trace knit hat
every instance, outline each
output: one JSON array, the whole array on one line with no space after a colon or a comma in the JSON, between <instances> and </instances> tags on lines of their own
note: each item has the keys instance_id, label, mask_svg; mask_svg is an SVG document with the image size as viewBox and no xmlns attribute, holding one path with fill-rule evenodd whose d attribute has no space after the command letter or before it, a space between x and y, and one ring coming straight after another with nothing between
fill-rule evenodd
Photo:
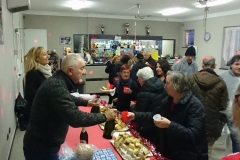
<instances>
[{"instance_id":1,"label":"knit hat","mask_svg":"<svg viewBox=\"0 0 240 160\"><path fill-rule=\"evenodd\" d=\"M196 51L194 47L193 46L189 47L186 51L185 56L196 56Z\"/></svg>"},{"instance_id":2,"label":"knit hat","mask_svg":"<svg viewBox=\"0 0 240 160\"><path fill-rule=\"evenodd\" d=\"M137 53L136 56L136 58L141 59L139 60L143 59L143 55L141 53Z\"/></svg>"}]
</instances>

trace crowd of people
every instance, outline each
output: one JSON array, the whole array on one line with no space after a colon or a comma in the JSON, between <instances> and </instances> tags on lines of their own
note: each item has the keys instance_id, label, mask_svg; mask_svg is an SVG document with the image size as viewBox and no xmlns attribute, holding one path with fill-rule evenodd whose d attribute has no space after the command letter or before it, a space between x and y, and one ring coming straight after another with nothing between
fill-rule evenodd
<instances>
[{"instance_id":1,"label":"crowd of people","mask_svg":"<svg viewBox=\"0 0 240 160\"><path fill-rule=\"evenodd\" d=\"M128 119L136 122L136 130L144 137L156 145L156 148L163 156L173 160L204 160L211 159L212 148L216 140L221 136L222 130L226 123L229 127L232 144L233 153L240 151L239 137L236 131L236 127L240 127L240 98L239 94L240 70L240 55L233 56L229 63L230 68L219 76L214 70L216 66L215 58L211 56L205 56L202 60L202 69L198 71L198 67L194 59L196 52L194 47L190 47L186 50L185 57L171 67L166 59L160 59L156 61L151 57L150 52L146 50L133 56L126 55L120 56L116 55L107 62L105 72L109 74L109 82L113 88L116 88L114 96L109 95L109 104L113 104L114 108L107 111L103 114L97 113L86 113L79 110L77 106L95 106L99 104L94 100L88 101L80 98L76 98L70 95L75 86L86 73L85 67L86 63L83 58L76 54L69 54L62 59L61 69L52 75L48 60L49 57L45 49L41 47L31 49L25 57L25 97L27 104L25 116L26 130L23 146L24 153L26 160L36 159L37 158L47 160L58 160L57 154L61 145L64 141L68 130L68 126L77 127L86 127L102 123L116 118L117 111L128 111ZM160 114L161 118L157 120L153 120L154 114Z\"/></svg>"}]
</instances>

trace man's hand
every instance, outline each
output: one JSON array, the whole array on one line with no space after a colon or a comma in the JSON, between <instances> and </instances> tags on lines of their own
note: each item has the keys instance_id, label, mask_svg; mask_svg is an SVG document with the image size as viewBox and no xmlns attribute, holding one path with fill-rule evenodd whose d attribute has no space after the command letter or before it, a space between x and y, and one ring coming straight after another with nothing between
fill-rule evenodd
<instances>
[{"instance_id":1,"label":"man's hand","mask_svg":"<svg viewBox=\"0 0 240 160\"><path fill-rule=\"evenodd\" d=\"M129 111L127 116L129 120L134 120L135 118L135 113L131 112L130 113Z\"/></svg>"},{"instance_id":2,"label":"man's hand","mask_svg":"<svg viewBox=\"0 0 240 160\"><path fill-rule=\"evenodd\" d=\"M118 98L114 98L113 101L115 104L118 100Z\"/></svg>"},{"instance_id":3,"label":"man's hand","mask_svg":"<svg viewBox=\"0 0 240 160\"><path fill-rule=\"evenodd\" d=\"M125 88L127 89L124 89L124 93L127 94L131 94L132 92L133 91L129 88Z\"/></svg>"},{"instance_id":4,"label":"man's hand","mask_svg":"<svg viewBox=\"0 0 240 160\"><path fill-rule=\"evenodd\" d=\"M98 98L94 98L94 99L88 101L88 102L87 106L99 106Z\"/></svg>"},{"instance_id":5,"label":"man's hand","mask_svg":"<svg viewBox=\"0 0 240 160\"><path fill-rule=\"evenodd\" d=\"M149 66L149 63L147 62L144 63L148 66Z\"/></svg>"},{"instance_id":6,"label":"man's hand","mask_svg":"<svg viewBox=\"0 0 240 160\"><path fill-rule=\"evenodd\" d=\"M162 116L160 120L154 120L155 125L160 128L168 128L171 122L171 121L166 118L163 117Z\"/></svg>"},{"instance_id":7,"label":"man's hand","mask_svg":"<svg viewBox=\"0 0 240 160\"><path fill-rule=\"evenodd\" d=\"M109 121L115 119L117 115L117 109L110 109L106 110L104 114L105 114L106 118L106 121Z\"/></svg>"},{"instance_id":8,"label":"man's hand","mask_svg":"<svg viewBox=\"0 0 240 160\"><path fill-rule=\"evenodd\" d=\"M130 106L132 106L136 104L135 102L131 101L130 104Z\"/></svg>"}]
</instances>

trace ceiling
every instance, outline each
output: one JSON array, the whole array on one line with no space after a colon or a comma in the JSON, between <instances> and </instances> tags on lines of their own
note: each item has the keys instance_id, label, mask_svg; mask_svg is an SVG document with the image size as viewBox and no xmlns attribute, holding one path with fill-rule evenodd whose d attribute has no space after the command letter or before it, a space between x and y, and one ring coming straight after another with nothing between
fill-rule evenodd
<instances>
[{"instance_id":1,"label":"ceiling","mask_svg":"<svg viewBox=\"0 0 240 160\"><path fill-rule=\"evenodd\" d=\"M197 0L88 0L91 2L91 6L77 10L73 10L69 7L66 7L67 3L72 0L31 0L31 10L24 13L32 13L38 11L38 13L46 13L61 12L62 14L66 13L71 14L96 14L104 16L113 16L118 17L122 16L132 18L136 15L138 10L137 7L131 9L125 12L124 11L136 5L136 4L140 4L140 15L153 15L149 19L155 18L174 19L184 19L199 16L203 16L204 12L204 8L195 8L194 5L198 3ZM233 11L238 11L240 14L240 0L233 0L229 3L209 8L209 14L217 14L221 12L229 12L233 13ZM190 9L187 12L175 15L167 16L162 16L159 12L163 10L169 8L173 7L184 7ZM144 18L147 19L149 18Z\"/></svg>"}]
</instances>

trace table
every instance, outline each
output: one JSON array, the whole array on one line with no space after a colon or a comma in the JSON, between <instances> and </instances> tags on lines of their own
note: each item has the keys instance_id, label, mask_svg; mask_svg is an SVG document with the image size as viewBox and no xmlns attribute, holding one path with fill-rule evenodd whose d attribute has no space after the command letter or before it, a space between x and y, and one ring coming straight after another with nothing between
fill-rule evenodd
<instances>
[{"instance_id":1,"label":"table","mask_svg":"<svg viewBox=\"0 0 240 160\"><path fill-rule=\"evenodd\" d=\"M102 138L103 132L98 125L94 125L96 126L87 127L86 129L88 133L89 139L88 138L89 144L94 144L98 149L111 148L114 153L116 156L118 160L123 160L117 152L112 145L111 145L109 140ZM69 147L73 149L74 152L75 148L80 141L80 136L81 128L75 128L69 127L69 128L65 141L68 145ZM90 112L91 108L92 107L79 107L80 110L86 112Z\"/></svg>"}]
</instances>

